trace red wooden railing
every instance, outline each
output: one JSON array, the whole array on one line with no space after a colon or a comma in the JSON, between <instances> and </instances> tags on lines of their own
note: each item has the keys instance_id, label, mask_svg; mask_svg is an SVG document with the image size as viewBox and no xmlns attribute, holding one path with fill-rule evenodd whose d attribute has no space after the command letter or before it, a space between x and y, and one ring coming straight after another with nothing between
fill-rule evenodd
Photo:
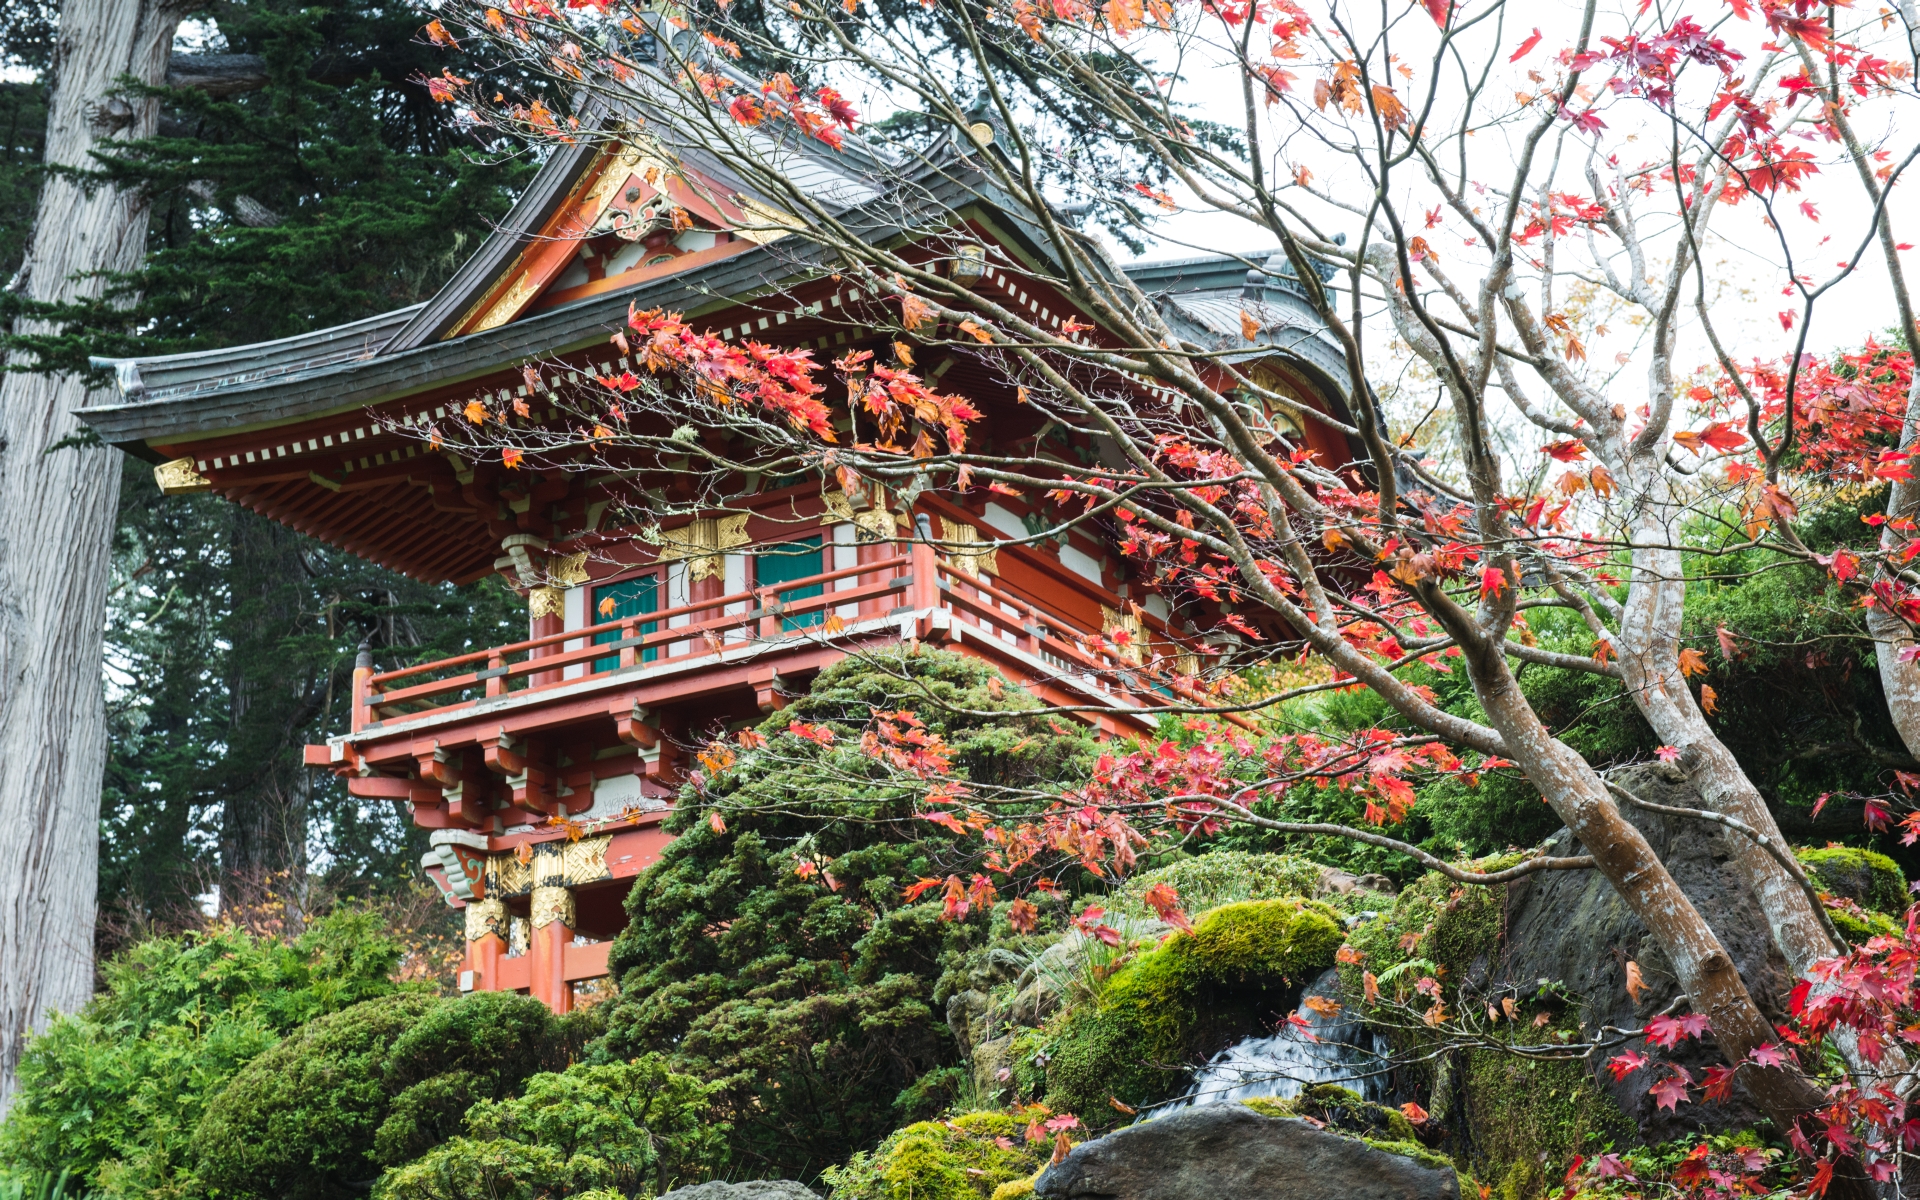
<instances>
[{"instance_id":1,"label":"red wooden railing","mask_svg":"<svg viewBox=\"0 0 1920 1200\"><path fill-rule=\"evenodd\" d=\"M1140 701L1167 700L1187 691L1149 678L1139 664L1089 642L1093 634L945 561L927 543L914 543L901 553L844 568L377 674L365 669L355 671L352 728L357 731L387 720L415 718L469 706L485 698L575 685L637 666L653 650L659 665L692 661L738 647L823 634L828 612L858 604L861 620L903 609L945 609L976 630L1043 661L1049 668L1106 694ZM1153 641L1186 649L1163 624L1150 618ZM781 601L779 597L818 586L819 595ZM598 662L618 656L614 666L596 670ZM794 625L811 614L823 614L809 625ZM610 632L618 636L604 643L592 640ZM568 667L586 668L567 678ZM745 604L745 612L724 611Z\"/></svg>"}]
</instances>

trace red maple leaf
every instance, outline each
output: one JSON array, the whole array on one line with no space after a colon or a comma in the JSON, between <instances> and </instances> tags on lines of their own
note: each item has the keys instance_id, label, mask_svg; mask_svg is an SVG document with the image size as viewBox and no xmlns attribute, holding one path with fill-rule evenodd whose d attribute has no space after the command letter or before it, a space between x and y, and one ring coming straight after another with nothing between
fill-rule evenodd
<instances>
[{"instance_id":1,"label":"red maple leaf","mask_svg":"<svg viewBox=\"0 0 1920 1200\"><path fill-rule=\"evenodd\" d=\"M1674 1065L1672 1074L1649 1089L1649 1094L1656 1098L1658 1109L1673 1110L1677 1105L1688 1101L1691 1076L1682 1068Z\"/></svg>"},{"instance_id":2,"label":"red maple leaf","mask_svg":"<svg viewBox=\"0 0 1920 1200\"><path fill-rule=\"evenodd\" d=\"M1636 1052L1626 1051L1609 1060L1607 1064L1617 1082L1627 1076L1647 1066L1650 1060Z\"/></svg>"}]
</instances>

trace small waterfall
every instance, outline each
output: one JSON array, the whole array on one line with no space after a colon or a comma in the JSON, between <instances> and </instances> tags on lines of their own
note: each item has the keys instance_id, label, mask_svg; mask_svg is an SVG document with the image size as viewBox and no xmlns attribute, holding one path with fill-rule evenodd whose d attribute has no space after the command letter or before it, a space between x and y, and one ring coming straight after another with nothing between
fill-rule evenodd
<instances>
[{"instance_id":1,"label":"small waterfall","mask_svg":"<svg viewBox=\"0 0 1920 1200\"><path fill-rule=\"evenodd\" d=\"M1386 1067L1387 1041L1342 1013L1330 1019L1320 1016L1304 1003L1307 996L1339 1000L1338 970L1328 969L1305 990L1298 1014L1308 1023L1305 1030L1290 1023L1271 1036L1249 1038L1226 1049L1197 1071L1188 1095L1190 1104L1218 1103L1259 1097L1294 1098L1311 1085L1335 1082L1376 1103L1387 1095Z\"/></svg>"}]
</instances>

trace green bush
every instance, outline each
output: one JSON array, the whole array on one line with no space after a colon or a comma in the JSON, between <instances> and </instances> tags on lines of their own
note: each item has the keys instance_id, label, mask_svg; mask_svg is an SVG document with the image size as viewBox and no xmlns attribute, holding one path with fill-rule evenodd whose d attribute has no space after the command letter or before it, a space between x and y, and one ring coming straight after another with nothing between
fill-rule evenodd
<instances>
[{"instance_id":1,"label":"green bush","mask_svg":"<svg viewBox=\"0 0 1920 1200\"><path fill-rule=\"evenodd\" d=\"M872 1153L855 1153L844 1166L823 1172L833 1200L990 1200L1002 1193L1023 1194L1017 1185L1046 1166L1052 1139L1028 1143L1025 1120L1003 1112L972 1112L945 1121L914 1123L892 1134Z\"/></svg>"},{"instance_id":2,"label":"green bush","mask_svg":"<svg viewBox=\"0 0 1920 1200\"><path fill-rule=\"evenodd\" d=\"M186 1185L193 1160L193 1134L205 1108L235 1074L300 1024L398 989L390 978L400 950L371 913L344 911L319 920L292 943L258 939L236 929L144 941L103 966L104 988L82 1012L58 1017L27 1045L19 1067L18 1092L0 1130L0 1160L13 1170L70 1171L104 1198L169 1194Z\"/></svg>"},{"instance_id":3,"label":"green bush","mask_svg":"<svg viewBox=\"0 0 1920 1200\"><path fill-rule=\"evenodd\" d=\"M366 1002L312 1022L248 1065L209 1106L196 1134L200 1180L229 1197L259 1197L263 1200L316 1200L362 1196L385 1167L413 1158L459 1130L461 1115L476 1102L505 1099L536 1071L562 1069L577 1051L590 1027L584 1020L557 1018L536 1000L511 993L479 993L460 999L405 996Z\"/></svg>"},{"instance_id":4,"label":"green bush","mask_svg":"<svg viewBox=\"0 0 1920 1200\"><path fill-rule=\"evenodd\" d=\"M1275 1013L1290 1010L1299 989L1331 965L1344 937L1336 914L1322 903L1296 900L1266 900L1227 905L1203 915L1191 935L1170 937L1161 947L1141 955L1115 973L1098 1004L1068 1009L1050 1024L1045 1041L1047 1103L1093 1124L1109 1119L1112 1097L1136 1108L1165 1098L1197 1057L1244 1034Z\"/></svg>"},{"instance_id":5,"label":"green bush","mask_svg":"<svg viewBox=\"0 0 1920 1200\"><path fill-rule=\"evenodd\" d=\"M804 1180L874 1144L903 1121L931 1115L948 1101L958 1052L947 1026L940 980L988 937L991 921L977 909L963 921L942 921L936 902L903 906L902 889L919 877L972 871L979 846L915 816L915 787L897 783L857 745L875 710L913 710L949 744L955 777L972 782L1057 788L1082 771L1094 748L1086 735L1053 733L1038 702L973 658L921 649L873 661L851 657L821 672L809 692L759 726L767 746L748 750L704 791L688 788L668 826L678 837L635 885L626 904L632 919L609 955L621 989L609 1010L608 1059L666 1052L676 1070L725 1085L715 1104L732 1125L735 1159L753 1173ZM795 720L827 725L838 737L825 748L787 731ZM725 823L718 831L707 819L717 809Z\"/></svg>"},{"instance_id":6,"label":"green bush","mask_svg":"<svg viewBox=\"0 0 1920 1200\"><path fill-rule=\"evenodd\" d=\"M476 1103L465 1116L470 1135L453 1138L414 1161L388 1171L374 1192L378 1200L531 1200L535 1197L571 1197L598 1190L621 1196L658 1193L706 1177L725 1160L727 1125L709 1120L709 1097L716 1087L668 1070L664 1056L652 1055L631 1062L593 1066L577 1064L562 1072L533 1075L521 1097Z\"/></svg>"}]
</instances>

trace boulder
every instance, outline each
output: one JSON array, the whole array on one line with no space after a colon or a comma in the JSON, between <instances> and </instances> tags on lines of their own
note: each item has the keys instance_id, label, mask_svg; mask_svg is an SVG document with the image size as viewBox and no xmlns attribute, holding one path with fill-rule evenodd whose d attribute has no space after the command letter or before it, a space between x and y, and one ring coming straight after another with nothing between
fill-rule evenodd
<instances>
[{"instance_id":1,"label":"boulder","mask_svg":"<svg viewBox=\"0 0 1920 1200\"><path fill-rule=\"evenodd\" d=\"M757 1180L740 1182L725 1182L715 1181L670 1191L662 1196L658 1200L819 1200L817 1194L798 1182L782 1180Z\"/></svg>"},{"instance_id":2,"label":"boulder","mask_svg":"<svg viewBox=\"0 0 1920 1200\"><path fill-rule=\"evenodd\" d=\"M1035 1196L1060 1200L1452 1200L1459 1200L1458 1178L1450 1167L1426 1163L1321 1129L1303 1120L1266 1117L1238 1104L1217 1104L1185 1109L1078 1146L1035 1182Z\"/></svg>"},{"instance_id":3,"label":"boulder","mask_svg":"<svg viewBox=\"0 0 1920 1200\"><path fill-rule=\"evenodd\" d=\"M1673 969L1647 931L1598 871L1540 872L1508 885L1504 943L1498 961L1475 965L1470 982L1485 995L1515 994L1551 1000L1557 983L1578 1004L1583 1031L1591 1037L1604 1027L1635 1028L1666 1008L1680 992ZM1793 983L1785 963L1772 944L1758 901L1733 864L1732 834L1718 826L1689 818L1669 817L1622 804L1622 815L1642 832L1689 898L1708 917L1764 1014L1775 1024L1785 1022L1784 1000ZM1752 1127L1763 1116L1739 1083L1730 1102L1659 1110L1648 1090L1657 1077L1647 1069L1616 1082L1603 1063L1608 1054L1593 1058L1593 1075L1650 1143L1701 1133ZM1698 809L1703 803L1677 767L1649 763L1614 774L1617 784L1650 802ZM1656 1052L1637 1042L1625 1046L1683 1066L1699 1078L1704 1067L1725 1061L1710 1037ZM1637 1004L1626 992L1626 963L1637 962L1645 985ZM1546 846L1556 856L1584 853L1565 829Z\"/></svg>"}]
</instances>

